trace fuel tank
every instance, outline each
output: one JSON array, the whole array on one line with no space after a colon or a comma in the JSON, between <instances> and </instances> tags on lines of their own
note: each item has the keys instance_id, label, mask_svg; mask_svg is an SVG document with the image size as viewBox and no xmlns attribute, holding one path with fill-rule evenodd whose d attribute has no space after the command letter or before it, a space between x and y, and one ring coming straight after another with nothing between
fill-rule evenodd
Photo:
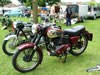
<instances>
[{"instance_id":1,"label":"fuel tank","mask_svg":"<svg viewBox=\"0 0 100 75\"><path fill-rule=\"evenodd\" d=\"M61 29L50 27L47 29L47 34L48 38L53 38L60 37L64 35L64 33Z\"/></svg>"}]
</instances>

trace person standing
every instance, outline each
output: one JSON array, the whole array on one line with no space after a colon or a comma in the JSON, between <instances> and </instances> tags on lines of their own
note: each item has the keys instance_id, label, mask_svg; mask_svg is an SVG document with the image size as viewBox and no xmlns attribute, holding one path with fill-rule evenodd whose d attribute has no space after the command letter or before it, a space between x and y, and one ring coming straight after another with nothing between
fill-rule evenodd
<instances>
[{"instance_id":1,"label":"person standing","mask_svg":"<svg viewBox=\"0 0 100 75\"><path fill-rule=\"evenodd\" d=\"M66 23L67 27L69 24L71 27L71 19L72 11L70 7L68 6L67 5L66 12Z\"/></svg>"},{"instance_id":2,"label":"person standing","mask_svg":"<svg viewBox=\"0 0 100 75\"><path fill-rule=\"evenodd\" d=\"M54 3L51 7L50 12L50 18L54 24L55 21L55 16L56 14L55 9L55 5Z\"/></svg>"},{"instance_id":3,"label":"person standing","mask_svg":"<svg viewBox=\"0 0 100 75\"><path fill-rule=\"evenodd\" d=\"M62 8L60 8L59 19L58 17L60 23L61 22L64 20L64 13Z\"/></svg>"}]
</instances>

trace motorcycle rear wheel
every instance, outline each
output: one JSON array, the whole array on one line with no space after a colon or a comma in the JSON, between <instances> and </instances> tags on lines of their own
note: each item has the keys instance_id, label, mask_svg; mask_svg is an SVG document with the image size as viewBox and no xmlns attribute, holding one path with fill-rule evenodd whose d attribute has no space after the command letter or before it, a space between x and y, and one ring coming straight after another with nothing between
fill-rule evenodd
<instances>
[{"instance_id":1,"label":"motorcycle rear wheel","mask_svg":"<svg viewBox=\"0 0 100 75\"><path fill-rule=\"evenodd\" d=\"M17 71L21 72L25 73L23 72L28 72L33 70L37 68L41 62L42 58L41 52L37 49L34 54L32 58L32 60L30 60L30 57L29 57L33 50L32 49L34 48L26 48L23 50L17 50L17 51L14 55L12 61L13 66ZM36 60L35 61L35 59L36 59Z\"/></svg>"},{"instance_id":2,"label":"motorcycle rear wheel","mask_svg":"<svg viewBox=\"0 0 100 75\"><path fill-rule=\"evenodd\" d=\"M78 41L78 43L74 48L73 46L70 52L72 55L76 56L80 55L86 50L88 43L88 39L86 35L82 35L80 39L78 39L82 41Z\"/></svg>"}]
</instances>

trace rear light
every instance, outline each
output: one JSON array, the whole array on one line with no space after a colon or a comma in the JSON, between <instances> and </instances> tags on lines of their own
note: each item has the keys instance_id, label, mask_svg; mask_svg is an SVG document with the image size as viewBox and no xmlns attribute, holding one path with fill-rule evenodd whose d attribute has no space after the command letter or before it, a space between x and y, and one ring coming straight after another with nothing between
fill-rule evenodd
<instances>
[{"instance_id":1,"label":"rear light","mask_svg":"<svg viewBox=\"0 0 100 75\"><path fill-rule=\"evenodd\" d=\"M93 10L93 8L91 8L91 13Z\"/></svg>"},{"instance_id":2,"label":"rear light","mask_svg":"<svg viewBox=\"0 0 100 75\"><path fill-rule=\"evenodd\" d=\"M78 21L80 21L80 17L79 16Z\"/></svg>"},{"instance_id":3,"label":"rear light","mask_svg":"<svg viewBox=\"0 0 100 75\"><path fill-rule=\"evenodd\" d=\"M93 33L89 33L90 36L89 39L91 42L93 39Z\"/></svg>"}]
</instances>

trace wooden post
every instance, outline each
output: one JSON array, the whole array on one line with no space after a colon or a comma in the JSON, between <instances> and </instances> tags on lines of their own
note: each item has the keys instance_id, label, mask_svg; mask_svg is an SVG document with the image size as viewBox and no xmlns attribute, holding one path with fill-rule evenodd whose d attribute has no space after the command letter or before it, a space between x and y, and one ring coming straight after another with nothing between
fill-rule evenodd
<instances>
[{"instance_id":1,"label":"wooden post","mask_svg":"<svg viewBox=\"0 0 100 75\"><path fill-rule=\"evenodd\" d=\"M32 5L33 17L33 21L34 23L38 23L38 0L32 0Z\"/></svg>"}]
</instances>

